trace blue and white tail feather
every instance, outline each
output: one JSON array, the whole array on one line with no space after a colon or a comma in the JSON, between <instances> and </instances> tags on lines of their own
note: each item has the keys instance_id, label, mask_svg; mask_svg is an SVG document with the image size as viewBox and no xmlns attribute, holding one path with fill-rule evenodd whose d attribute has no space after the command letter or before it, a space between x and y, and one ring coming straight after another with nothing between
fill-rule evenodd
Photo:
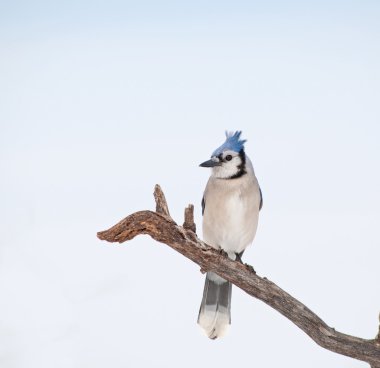
<instances>
[{"instance_id":1,"label":"blue and white tail feather","mask_svg":"<svg viewBox=\"0 0 380 368\"><path fill-rule=\"evenodd\" d=\"M231 295L232 287L231 283L223 279L214 273L208 272L206 276L203 296L198 317L198 323L209 338L214 339L224 336L226 334L231 323Z\"/></svg>"}]
</instances>

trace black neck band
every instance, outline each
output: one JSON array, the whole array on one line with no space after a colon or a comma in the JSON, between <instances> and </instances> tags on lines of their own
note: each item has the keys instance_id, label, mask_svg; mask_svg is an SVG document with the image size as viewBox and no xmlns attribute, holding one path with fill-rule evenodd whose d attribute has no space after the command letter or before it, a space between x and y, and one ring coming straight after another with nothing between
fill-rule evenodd
<instances>
[{"instance_id":1,"label":"black neck band","mask_svg":"<svg viewBox=\"0 0 380 368\"><path fill-rule=\"evenodd\" d=\"M237 172L237 173L231 176L226 178L227 179L236 179L241 177L247 173L246 168L246 157L245 153L243 149L242 148L239 152L239 156L241 160L241 164L237 166L238 171Z\"/></svg>"}]
</instances>

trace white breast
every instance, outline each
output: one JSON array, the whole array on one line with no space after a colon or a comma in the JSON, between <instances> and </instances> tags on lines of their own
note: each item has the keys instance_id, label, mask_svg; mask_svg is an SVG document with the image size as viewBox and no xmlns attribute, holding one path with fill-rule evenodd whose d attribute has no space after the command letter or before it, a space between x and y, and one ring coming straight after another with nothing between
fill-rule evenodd
<instances>
[{"instance_id":1,"label":"white breast","mask_svg":"<svg viewBox=\"0 0 380 368\"><path fill-rule=\"evenodd\" d=\"M203 236L206 243L217 249L221 248L232 256L233 253L241 253L253 240L256 233L258 223L260 199L260 192L258 183L253 171L249 170L247 174L242 176L241 178L228 180L211 177L206 187L205 194L205 208L203 220Z\"/></svg>"}]
</instances>

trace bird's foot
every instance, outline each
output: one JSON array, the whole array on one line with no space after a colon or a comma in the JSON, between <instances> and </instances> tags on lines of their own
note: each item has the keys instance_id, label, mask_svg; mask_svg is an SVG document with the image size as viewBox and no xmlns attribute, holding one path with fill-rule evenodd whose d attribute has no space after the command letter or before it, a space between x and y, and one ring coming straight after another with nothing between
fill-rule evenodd
<instances>
[{"instance_id":1,"label":"bird's foot","mask_svg":"<svg viewBox=\"0 0 380 368\"><path fill-rule=\"evenodd\" d=\"M255 274L256 274L256 272L254 268L252 268L254 267L248 264L245 264L245 267L251 272Z\"/></svg>"},{"instance_id":2,"label":"bird's foot","mask_svg":"<svg viewBox=\"0 0 380 368\"><path fill-rule=\"evenodd\" d=\"M236 257L235 260L242 264L243 264L242 257L241 259L241 254L237 253L235 253Z\"/></svg>"},{"instance_id":3,"label":"bird's foot","mask_svg":"<svg viewBox=\"0 0 380 368\"><path fill-rule=\"evenodd\" d=\"M218 250L219 254L225 257L228 257L228 253L226 252L221 248L219 249Z\"/></svg>"}]
</instances>

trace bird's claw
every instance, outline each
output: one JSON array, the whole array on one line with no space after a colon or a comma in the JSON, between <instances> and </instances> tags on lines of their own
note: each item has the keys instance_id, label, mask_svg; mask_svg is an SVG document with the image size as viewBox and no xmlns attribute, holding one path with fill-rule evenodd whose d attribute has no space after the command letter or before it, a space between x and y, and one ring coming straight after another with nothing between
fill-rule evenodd
<instances>
[{"instance_id":1,"label":"bird's claw","mask_svg":"<svg viewBox=\"0 0 380 368\"><path fill-rule=\"evenodd\" d=\"M252 268L254 267L248 264L245 264L245 267L251 272L255 274L256 274L256 272L254 268Z\"/></svg>"},{"instance_id":2,"label":"bird's claw","mask_svg":"<svg viewBox=\"0 0 380 368\"><path fill-rule=\"evenodd\" d=\"M240 263L243 264L243 262L240 254L238 253L236 253L236 257L235 260Z\"/></svg>"},{"instance_id":3,"label":"bird's claw","mask_svg":"<svg viewBox=\"0 0 380 368\"><path fill-rule=\"evenodd\" d=\"M224 250L220 248L221 249L218 249L219 254L225 257L228 257L228 253L224 251Z\"/></svg>"}]
</instances>

